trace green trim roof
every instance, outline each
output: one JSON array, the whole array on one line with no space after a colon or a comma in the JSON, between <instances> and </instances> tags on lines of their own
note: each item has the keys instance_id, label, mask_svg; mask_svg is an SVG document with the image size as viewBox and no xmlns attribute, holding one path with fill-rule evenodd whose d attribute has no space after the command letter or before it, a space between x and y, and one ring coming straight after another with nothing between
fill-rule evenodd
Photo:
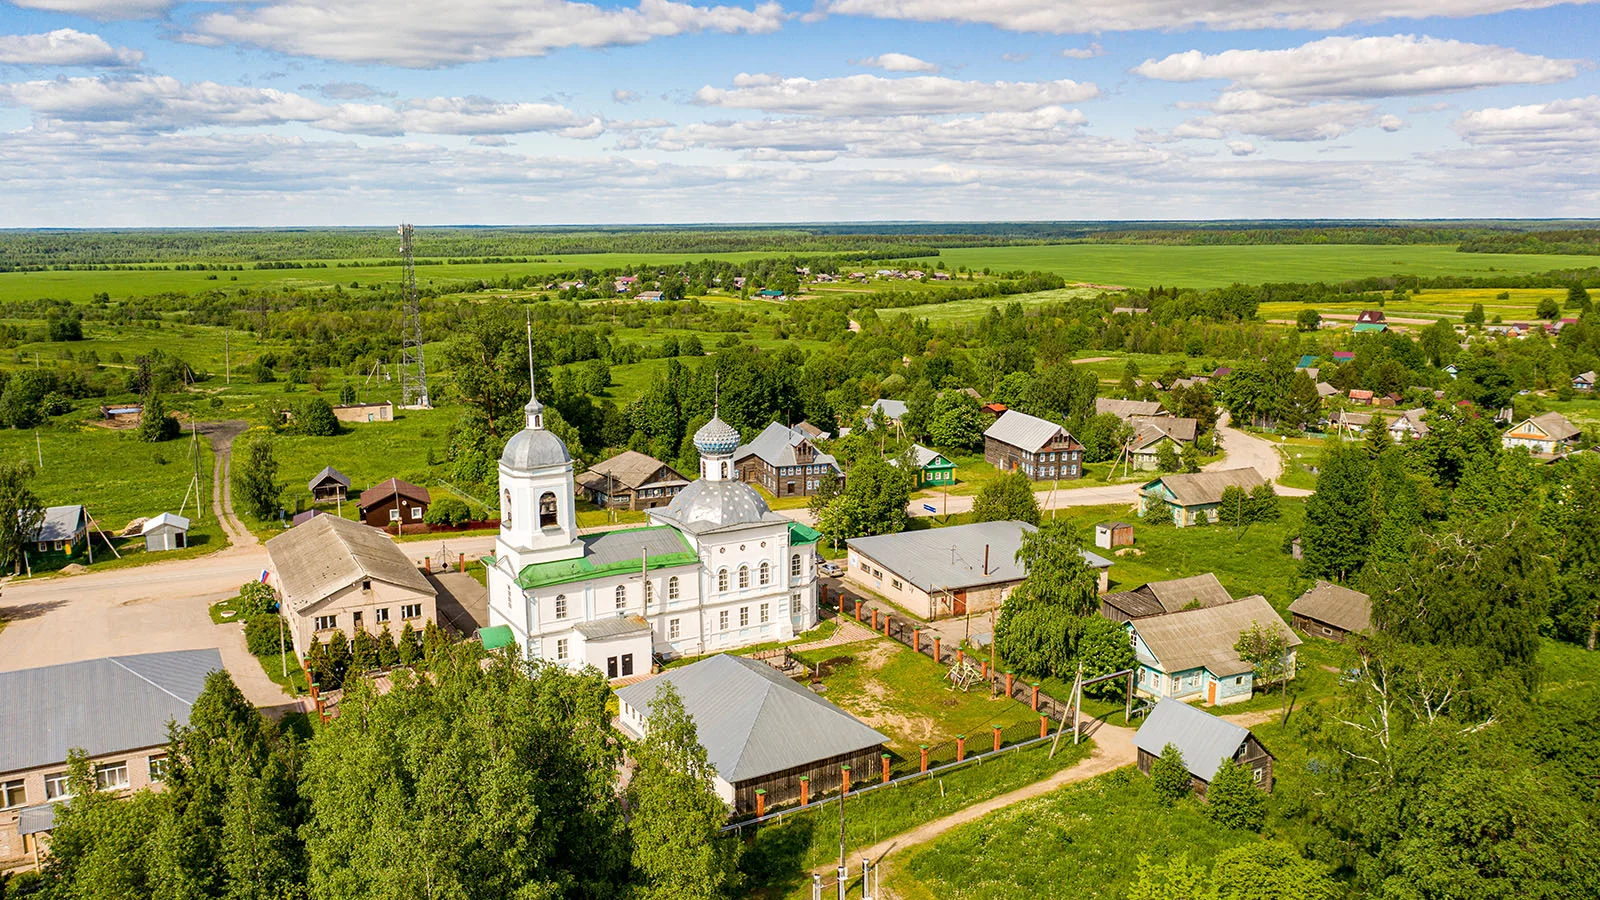
<instances>
[{"instance_id":1,"label":"green trim roof","mask_svg":"<svg viewBox=\"0 0 1600 900\"><path fill-rule=\"evenodd\" d=\"M487 650L493 650L510 645L514 642L513 632L508 625L499 625L480 628L478 632L483 648Z\"/></svg>"},{"instance_id":2,"label":"green trim roof","mask_svg":"<svg viewBox=\"0 0 1600 900\"><path fill-rule=\"evenodd\" d=\"M698 558L679 531L669 526L654 526L642 528L613 531L584 537L585 551L583 557L528 565L522 569L517 578L518 585L525 589L585 580L616 573L670 567L698 564Z\"/></svg>"},{"instance_id":3,"label":"green trim roof","mask_svg":"<svg viewBox=\"0 0 1600 900\"><path fill-rule=\"evenodd\" d=\"M1360 323L1353 326L1352 333L1380 333L1387 330L1387 325L1384 323Z\"/></svg>"},{"instance_id":4,"label":"green trim roof","mask_svg":"<svg viewBox=\"0 0 1600 900\"><path fill-rule=\"evenodd\" d=\"M790 522L788 526L790 546L794 546L815 543L823 537L822 533L810 527L798 522Z\"/></svg>"}]
</instances>

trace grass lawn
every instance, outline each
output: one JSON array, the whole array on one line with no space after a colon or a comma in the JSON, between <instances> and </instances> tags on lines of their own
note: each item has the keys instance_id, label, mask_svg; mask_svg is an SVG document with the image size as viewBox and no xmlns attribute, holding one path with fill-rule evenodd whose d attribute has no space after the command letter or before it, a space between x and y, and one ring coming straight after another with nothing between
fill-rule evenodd
<instances>
[{"instance_id":1,"label":"grass lawn","mask_svg":"<svg viewBox=\"0 0 1600 900\"><path fill-rule=\"evenodd\" d=\"M885 309L878 312L881 319L890 320L904 315L912 319L926 319L935 327L982 320L992 308L1004 308L1015 302L1026 308L1098 297L1102 292L1096 289L1068 288L1064 289L995 297L982 297L894 309Z\"/></svg>"},{"instance_id":2,"label":"grass lawn","mask_svg":"<svg viewBox=\"0 0 1600 900\"><path fill-rule=\"evenodd\" d=\"M1071 897L1092 900L1125 900L1136 874L1139 854L1160 860L1187 852L1191 863L1206 867L1220 851L1260 839L1256 835L1219 826L1205 816L1203 803L1191 797L1169 807L1156 797L1147 779L1130 767L1011 806L910 850L894 867L897 896L913 900L974 900Z\"/></svg>"},{"instance_id":3,"label":"grass lawn","mask_svg":"<svg viewBox=\"0 0 1600 900\"><path fill-rule=\"evenodd\" d=\"M846 861L855 865L858 850L971 805L1039 781L1089 756L1093 743L1087 742L1077 746L1062 746L1051 760L1047 743L968 765L936 777L922 778L845 800ZM837 861L839 852L839 809L836 801L760 828L746 847L741 867L748 876L749 897L810 899L809 869Z\"/></svg>"},{"instance_id":4,"label":"grass lawn","mask_svg":"<svg viewBox=\"0 0 1600 900\"><path fill-rule=\"evenodd\" d=\"M1283 459L1284 469L1278 483L1291 487L1310 490L1315 488L1318 472L1325 445L1324 439L1310 438L1292 438L1278 442L1278 452Z\"/></svg>"},{"instance_id":5,"label":"grass lawn","mask_svg":"<svg viewBox=\"0 0 1600 900\"><path fill-rule=\"evenodd\" d=\"M773 495L764 487L758 484L752 483L750 484L770 509L800 509L809 507L810 495L798 495L782 498L778 498Z\"/></svg>"},{"instance_id":6,"label":"grass lawn","mask_svg":"<svg viewBox=\"0 0 1600 900\"><path fill-rule=\"evenodd\" d=\"M1566 292L1553 288L1460 288L1456 289L1427 289L1402 301L1386 300L1382 308L1387 317L1419 319L1431 321L1443 318L1457 322L1476 304L1482 304L1487 320L1499 315L1506 322L1535 320L1537 306L1542 299L1551 298L1562 304ZM1271 320L1293 320L1303 308L1312 308L1323 314L1356 315L1373 304L1352 299L1348 302L1327 302L1312 304L1292 302L1274 302L1262 304L1257 313L1261 318ZM1502 293L1510 295L1505 299L1499 298Z\"/></svg>"},{"instance_id":7,"label":"grass lawn","mask_svg":"<svg viewBox=\"0 0 1600 900\"><path fill-rule=\"evenodd\" d=\"M882 638L874 641L795 654L809 664L823 666L824 697L890 737L889 750L904 759L916 757L920 744L937 745L965 733L974 751L988 745L991 725L1008 726L1038 719L1026 705L1007 699L991 700L986 689L964 692L952 689L945 677L945 668L900 643Z\"/></svg>"},{"instance_id":8,"label":"grass lawn","mask_svg":"<svg viewBox=\"0 0 1600 900\"><path fill-rule=\"evenodd\" d=\"M738 648L737 655L746 656L759 652L805 643L824 640L832 636L837 631L839 623L837 617L833 617L830 612L830 617L824 619L814 628L798 635L792 640L767 642ZM719 653L713 653L700 656L683 656L668 661L662 668L671 669L689 665Z\"/></svg>"}]
</instances>

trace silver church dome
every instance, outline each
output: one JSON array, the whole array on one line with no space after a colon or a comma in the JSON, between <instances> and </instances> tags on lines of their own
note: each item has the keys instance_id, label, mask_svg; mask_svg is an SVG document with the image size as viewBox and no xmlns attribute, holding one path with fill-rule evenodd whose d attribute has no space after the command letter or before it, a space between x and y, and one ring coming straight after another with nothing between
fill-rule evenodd
<instances>
[{"instance_id":1,"label":"silver church dome","mask_svg":"<svg viewBox=\"0 0 1600 900\"><path fill-rule=\"evenodd\" d=\"M695 447L702 455L715 456L731 455L740 444L740 435L737 429L720 419L719 415L715 416L696 432L693 439Z\"/></svg>"},{"instance_id":2,"label":"silver church dome","mask_svg":"<svg viewBox=\"0 0 1600 900\"><path fill-rule=\"evenodd\" d=\"M507 442L500 460L502 465L515 470L529 470L568 464L572 459L563 441L554 434L544 429L527 428L518 432Z\"/></svg>"},{"instance_id":3,"label":"silver church dome","mask_svg":"<svg viewBox=\"0 0 1600 900\"><path fill-rule=\"evenodd\" d=\"M741 482L733 481L714 481L702 478L684 487L662 511L664 517L673 520L687 531L700 532L735 525L760 523L770 515L770 509L753 488Z\"/></svg>"}]
</instances>

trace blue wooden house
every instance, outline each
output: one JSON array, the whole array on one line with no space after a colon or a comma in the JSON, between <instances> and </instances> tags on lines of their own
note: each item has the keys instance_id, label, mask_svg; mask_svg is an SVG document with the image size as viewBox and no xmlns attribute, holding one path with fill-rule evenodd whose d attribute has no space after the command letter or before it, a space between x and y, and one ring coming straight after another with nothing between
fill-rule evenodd
<instances>
[{"instance_id":1,"label":"blue wooden house","mask_svg":"<svg viewBox=\"0 0 1600 900\"><path fill-rule=\"evenodd\" d=\"M1249 700L1255 687L1253 665L1241 659L1234 648L1240 635L1256 624L1280 629L1287 641L1285 677L1293 678L1298 647L1302 642L1264 598L1256 594L1224 605L1182 610L1133 620L1125 623L1135 650L1138 693L1148 696L1202 701L1208 705L1224 705Z\"/></svg>"}]
</instances>

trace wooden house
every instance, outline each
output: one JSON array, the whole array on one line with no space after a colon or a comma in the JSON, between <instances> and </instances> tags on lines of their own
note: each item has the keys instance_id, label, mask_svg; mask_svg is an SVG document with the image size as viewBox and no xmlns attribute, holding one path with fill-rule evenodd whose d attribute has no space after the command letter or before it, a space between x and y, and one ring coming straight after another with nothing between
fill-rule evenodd
<instances>
[{"instance_id":1,"label":"wooden house","mask_svg":"<svg viewBox=\"0 0 1600 900\"><path fill-rule=\"evenodd\" d=\"M805 432L774 422L751 441L735 448L733 460L738 479L747 483L760 485L776 497L811 495L819 489L824 475L831 471L843 482L843 473L834 457L821 451Z\"/></svg>"},{"instance_id":2,"label":"wooden house","mask_svg":"<svg viewBox=\"0 0 1600 900\"><path fill-rule=\"evenodd\" d=\"M1574 376L1572 380L1572 387L1574 391L1585 392L1590 392L1594 390L1597 376L1595 370L1590 370Z\"/></svg>"},{"instance_id":3,"label":"wooden house","mask_svg":"<svg viewBox=\"0 0 1600 900\"><path fill-rule=\"evenodd\" d=\"M1209 705L1226 705L1249 700L1254 689L1255 667L1241 658L1235 647L1241 635L1257 625L1278 631L1285 638L1284 678L1293 678L1301 639L1286 625L1263 596L1255 595L1224 604L1183 609L1133 620L1125 623L1134 645L1137 672L1136 689L1141 695L1201 701Z\"/></svg>"},{"instance_id":4,"label":"wooden house","mask_svg":"<svg viewBox=\"0 0 1600 900\"><path fill-rule=\"evenodd\" d=\"M666 505L690 482L672 467L648 455L629 450L596 464L576 478L576 483L590 501L603 508L642 510Z\"/></svg>"},{"instance_id":5,"label":"wooden house","mask_svg":"<svg viewBox=\"0 0 1600 900\"><path fill-rule=\"evenodd\" d=\"M308 482L308 488L314 503L339 502L347 499L351 480L342 473L328 465Z\"/></svg>"},{"instance_id":6,"label":"wooden house","mask_svg":"<svg viewBox=\"0 0 1600 900\"><path fill-rule=\"evenodd\" d=\"M1055 423L1014 410L1008 410L985 431L985 460L1000 471L1021 471L1032 480L1082 477L1083 446L1063 427Z\"/></svg>"},{"instance_id":7,"label":"wooden house","mask_svg":"<svg viewBox=\"0 0 1600 900\"><path fill-rule=\"evenodd\" d=\"M1315 585L1300 596L1289 607L1292 626L1299 631L1343 643L1350 634L1368 632L1371 628L1371 614L1369 595L1318 579Z\"/></svg>"},{"instance_id":8,"label":"wooden house","mask_svg":"<svg viewBox=\"0 0 1600 900\"><path fill-rule=\"evenodd\" d=\"M1198 420L1186 417L1148 417L1136 416L1130 421L1136 431L1127 449L1129 460L1133 468L1140 471L1156 471L1160 469L1160 457L1164 447L1169 447L1173 453L1181 453L1186 445L1194 442L1198 429Z\"/></svg>"},{"instance_id":9,"label":"wooden house","mask_svg":"<svg viewBox=\"0 0 1600 900\"><path fill-rule=\"evenodd\" d=\"M955 463L937 452L919 444L914 444L911 449L917 473L916 487L920 489L925 487L948 486L955 484ZM891 465L899 466L899 458L889 459Z\"/></svg>"},{"instance_id":10,"label":"wooden house","mask_svg":"<svg viewBox=\"0 0 1600 900\"><path fill-rule=\"evenodd\" d=\"M402 528L422 525L426 510L431 501L431 496L426 489L395 478L391 478L361 492L359 506L361 520L368 525L379 528L392 529L397 525Z\"/></svg>"},{"instance_id":11,"label":"wooden house","mask_svg":"<svg viewBox=\"0 0 1600 900\"><path fill-rule=\"evenodd\" d=\"M1564 455L1581 439L1581 431L1564 417L1553 411L1536 416L1530 417L1515 425L1502 435L1502 446L1506 449L1525 448L1537 457L1552 458Z\"/></svg>"},{"instance_id":12,"label":"wooden house","mask_svg":"<svg viewBox=\"0 0 1600 900\"><path fill-rule=\"evenodd\" d=\"M1134 736L1139 771L1149 776L1155 762L1169 743L1178 749L1190 774L1192 791L1204 801L1211 781L1224 761L1234 761L1246 769L1260 790L1270 793L1273 786L1273 756L1249 730L1176 700L1160 700Z\"/></svg>"},{"instance_id":13,"label":"wooden house","mask_svg":"<svg viewBox=\"0 0 1600 900\"><path fill-rule=\"evenodd\" d=\"M65 505L47 507L39 526L30 538L30 552L43 556L57 555L72 556L88 545L89 529L88 515L83 505Z\"/></svg>"},{"instance_id":14,"label":"wooden house","mask_svg":"<svg viewBox=\"0 0 1600 900\"><path fill-rule=\"evenodd\" d=\"M1123 591L1101 594L1101 616L1120 623L1195 608L1208 608L1236 602L1212 572L1200 575L1148 583L1131 591Z\"/></svg>"},{"instance_id":15,"label":"wooden house","mask_svg":"<svg viewBox=\"0 0 1600 900\"><path fill-rule=\"evenodd\" d=\"M1174 524L1181 527L1215 521L1223 493L1230 485L1248 491L1268 482L1252 466L1234 469L1188 474L1169 474L1143 485L1139 490L1139 515L1143 518L1158 502L1172 507Z\"/></svg>"}]
</instances>

